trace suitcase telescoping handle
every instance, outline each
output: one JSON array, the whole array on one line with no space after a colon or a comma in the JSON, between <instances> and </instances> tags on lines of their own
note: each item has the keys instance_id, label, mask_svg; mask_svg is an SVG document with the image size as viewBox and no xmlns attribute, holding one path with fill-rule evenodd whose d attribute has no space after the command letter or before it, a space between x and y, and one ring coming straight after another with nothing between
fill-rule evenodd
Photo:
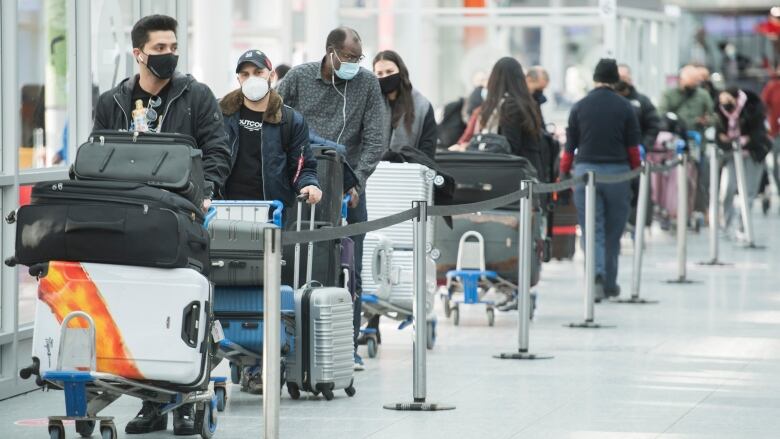
<instances>
[{"instance_id":1,"label":"suitcase telescoping handle","mask_svg":"<svg viewBox=\"0 0 780 439\"><path fill-rule=\"evenodd\" d=\"M307 249L306 284L309 284L312 279L312 272L314 245L314 241L309 241ZM295 246L294 279L295 289L300 288L300 245L298 242ZM302 226L302 216L303 204L308 198L308 194L300 194L297 198L298 205L297 208L297 213L296 230L300 233ZM310 217L309 230L313 231L315 227L315 215L316 205L312 204L310 207Z\"/></svg>"}]
</instances>

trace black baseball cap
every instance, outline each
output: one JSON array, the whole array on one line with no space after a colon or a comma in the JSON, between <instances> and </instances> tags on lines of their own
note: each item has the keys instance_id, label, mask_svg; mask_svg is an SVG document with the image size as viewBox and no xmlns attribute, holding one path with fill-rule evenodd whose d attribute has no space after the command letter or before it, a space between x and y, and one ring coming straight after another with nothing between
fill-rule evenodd
<instances>
[{"instance_id":1,"label":"black baseball cap","mask_svg":"<svg viewBox=\"0 0 780 439\"><path fill-rule=\"evenodd\" d=\"M242 54L238 60L236 68L236 73L239 73L241 66L245 63L251 63L256 66L260 68L265 68L269 70L273 70L272 64L269 58L262 51L256 50L248 50Z\"/></svg>"}]
</instances>

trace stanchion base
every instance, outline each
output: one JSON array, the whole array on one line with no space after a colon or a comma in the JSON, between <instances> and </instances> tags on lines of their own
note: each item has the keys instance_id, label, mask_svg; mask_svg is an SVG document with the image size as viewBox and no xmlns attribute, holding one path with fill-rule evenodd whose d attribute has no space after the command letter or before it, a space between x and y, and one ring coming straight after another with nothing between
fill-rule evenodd
<instances>
[{"instance_id":1,"label":"stanchion base","mask_svg":"<svg viewBox=\"0 0 780 439\"><path fill-rule=\"evenodd\" d=\"M590 321L586 321L578 323L572 323L565 325L563 325L564 327L573 328L598 329L607 328L615 328L615 325L604 325Z\"/></svg>"},{"instance_id":2,"label":"stanchion base","mask_svg":"<svg viewBox=\"0 0 780 439\"><path fill-rule=\"evenodd\" d=\"M734 264L732 263L719 261L716 259L717 260L704 261L697 263L697 265L704 266L730 266Z\"/></svg>"},{"instance_id":3,"label":"stanchion base","mask_svg":"<svg viewBox=\"0 0 780 439\"><path fill-rule=\"evenodd\" d=\"M681 279L677 279L667 280L666 283L671 284L690 284L699 283L699 281L696 281L685 278L679 278Z\"/></svg>"},{"instance_id":4,"label":"stanchion base","mask_svg":"<svg viewBox=\"0 0 780 439\"><path fill-rule=\"evenodd\" d=\"M454 410L456 406L425 402L407 402L403 403L388 404L384 405L384 409L400 411L433 411Z\"/></svg>"},{"instance_id":5,"label":"stanchion base","mask_svg":"<svg viewBox=\"0 0 780 439\"><path fill-rule=\"evenodd\" d=\"M739 247L743 249L754 250L765 250L767 247L765 245L761 245L753 243L752 243L740 246Z\"/></svg>"},{"instance_id":6,"label":"stanchion base","mask_svg":"<svg viewBox=\"0 0 780 439\"><path fill-rule=\"evenodd\" d=\"M500 359L528 360L551 359L555 357L547 355L534 354L526 352L517 352L501 353L493 356L493 358Z\"/></svg>"},{"instance_id":7,"label":"stanchion base","mask_svg":"<svg viewBox=\"0 0 780 439\"><path fill-rule=\"evenodd\" d=\"M657 300L649 300L638 297L633 297L626 299L622 299L610 300L609 303L624 304L656 304L660 302Z\"/></svg>"}]
</instances>

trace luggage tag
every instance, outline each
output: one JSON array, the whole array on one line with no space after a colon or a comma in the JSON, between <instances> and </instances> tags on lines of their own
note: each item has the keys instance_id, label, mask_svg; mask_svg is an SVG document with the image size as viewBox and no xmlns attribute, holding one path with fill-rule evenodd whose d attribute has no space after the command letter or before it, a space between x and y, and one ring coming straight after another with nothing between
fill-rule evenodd
<instances>
[{"instance_id":1,"label":"luggage tag","mask_svg":"<svg viewBox=\"0 0 780 439\"><path fill-rule=\"evenodd\" d=\"M218 320L217 319L212 327L211 334L212 332L212 337L215 343L218 343L225 339L224 332L220 321Z\"/></svg>"}]
</instances>

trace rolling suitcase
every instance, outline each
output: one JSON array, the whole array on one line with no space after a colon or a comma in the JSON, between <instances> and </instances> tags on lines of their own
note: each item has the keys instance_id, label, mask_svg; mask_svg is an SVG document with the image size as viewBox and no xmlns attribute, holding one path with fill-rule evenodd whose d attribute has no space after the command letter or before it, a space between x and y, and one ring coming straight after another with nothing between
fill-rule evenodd
<instances>
[{"instance_id":1,"label":"rolling suitcase","mask_svg":"<svg viewBox=\"0 0 780 439\"><path fill-rule=\"evenodd\" d=\"M216 287L213 294L213 307L214 319L220 322L226 339L250 351L257 353L262 353L263 342L264 298L263 288L255 287ZM290 341L287 334L294 331L294 317L295 307L294 294L291 287L282 285L281 290L281 299L282 323L287 329L280 331L281 338L282 354L287 353L290 347Z\"/></svg>"},{"instance_id":2,"label":"rolling suitcase","mask_svg":"<svg viewBox=\"0 0 780 439\"><path fill-rule=\"evenodd\" d=\"M211 287L207 279L195 271L188 269L164 269L90 263L52 261L35 267L39 280L33 341L33 355L38 361L41 373L57 369L59 361L64 366L89 355L88 346L75 346L60 338L62 320L75 311L85 312L95 324L97 371L135 380L167 382L184 391L205 388L209 382L211 346L209 342L212 322L210 317ZM86 319L74 318L69 327L89 328ZM67 348L60 357L60 345L64 342ZM77 364L90 364L82 361Z\"/></svg>"},{"instance_id":3,"label":"rolling suitcase","mask_svg":"<svg viewBox=\"0 0 780 439\"><path fill-rule=\"evenodd\" d=\"M450 230L441 217L436 219L437 232L435 246L441 254L437 262L437 277L443 282L448 271L456 269L459 242L462 235L468 231L477 231L484 237L486 270L495 271L501 278L516 284L518 280L518 260L519 252L518 245L519 231L518 227L519 223L517 213L508 211L497 210L471 214L460 215L452 217L453 226ZM542 231L538 213L534 213L532 229L534 236L533 258L531 266L531 286L539 282L543 249Z\"/></svg>"},{"instance_id":4,"label":"rolling suitcase","mask_svg":"<svg viewBox=\"0 0 780 439\"><path fill-rule=\"evenodd\" d=\"M54 260L90 262L165 268L192 268L204 273L208 272L208 234L203 225L204 219L202 211L184 198L170 192L136 183L97 181L64 181L41 182L32 189L32 204L21 207L9 220L17 222L15 255L5 262L10 265L30 265Z\"/></svg>"},{"instance_id":5,"label":"rolling suitcase","mask_svg":"<svg viewBox=\"0 0 780 439\"><path fill-rule=\"evenodd\" d=\"M204 198L206 185L202 162L202 153L191 136L171 133L150 133L107 131L96 131L91 134L88 141L79 147L72 170L73 177L77 180L119 181L140 183L176 192L200 207Z\"/></svg>"},{"instance_id":6,"label":"rolling suitcase","mask_svg":"<svg viewBox=\"0 0 780 439\"><path fill-rule=\"evenodd\" d=\"M311 150L317 162L317 174L323 196L319 203L320 207L316 211L316 220L323 223L338 224L341 212L341 204L345 190L344 183L344 167L345 157L333 147L311 144ZM302 214L303 218L309 218L310 211L308 205L303 204ZM297 217L296 207L295 205L291 219ZM289 230L294 230L294 224L290 224Z\"/></svg>"},{"instance_id":7,"label":"rolling suitcase","mask_svg":"<svg viewBox=\"0 0 780 439\"><path fill-rule=\"evenodd\" d=\"M221 220L217 219L209 222L208 229L210 244L209 256L210 262L209 279L217 286L263 286L264 245L264 230L269 227L276 228L273 224L234 220Z\"/></svg>"},{"instance_id":8,"label":"rolling suitcase","mask_svg":"<svg viewBox=\"0 0 780 439\"><path fill-rule=\"evenodd\" d=\"M551 257L560 260L567 260L573 258L576 250L577 230L578 221L577 218L577 210L573 201L573 193L569 190L565 192L559 192L555 194L556 199L553 206L553 212L552 217L553 221L551 243Z\"/></svg>"},{"instance_id":9,"label":"rolling suitcase","mask_svg":"<svg viewBox=\"0 0 780 439\"><path fill-rule=\"evenodd\" d=\"M511 193L519 189L521 180L528 179L537 179L537 173L530 161L525 158L512 155L477 152L455 152L446 151L437 153L436 160L442 170L454 178L456 186L451 203L456 204L462 204L483 201ZM518 203L514 203L500 208L518 211Z\"/></svg>"},{"instance_id":10,"label":"rolling suitcase","mask_svg":"<svg viewBox=\"0 0 780 439\"><path fill-rule=\"evenodd\" d=\"M353 306L351 294L346 288L317 286L307 278L307 284L295 291L295 314L296 318L294 349L288 354L286 364L287 391L293 399L299 399L301 390L317 394L321 393L328 401L334 398L334 390L343 389L351 397L356 393L353 384L354 351ZM308 255L307 260L307 267L312 267L313 255ZM315 224L310 224L311 230Z\"/></svg>"}]
</instances>

